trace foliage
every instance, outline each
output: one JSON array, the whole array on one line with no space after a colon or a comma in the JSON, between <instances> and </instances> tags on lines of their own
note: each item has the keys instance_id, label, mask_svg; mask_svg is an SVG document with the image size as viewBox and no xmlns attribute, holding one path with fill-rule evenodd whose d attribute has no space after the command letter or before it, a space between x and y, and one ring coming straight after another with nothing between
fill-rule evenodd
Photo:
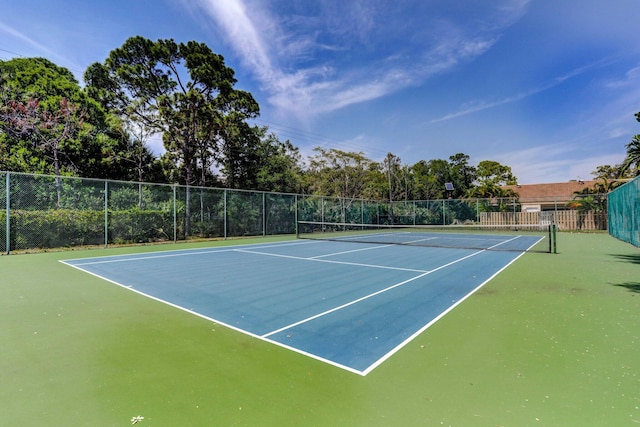
<instances>
[{"instance_id":1,"label":"foliage","mask_svg":"<svg viewBox=\"0 0 640 427\"><path fill-rule=\"evenodd\" d=\"M623 171L630 171L635 169L635 176L640 176L640 135L635 135L630 142L626 145L627 155L623 165Z\"/></svg>"},{"instance_id":2,"label":"foliage","mask_svg":"<svg viewBox=\"0 0 640 427\"><path fill-rule=\"evenodd\" d=\"M250 187L245 186L242 188L251 188L262 191L271 191L287 193L304 193L305 189L303 183L303 167L300 153L297 147L296 147L288 141L281 142L274 133L267 133L267 128L261 128L259 132L260 136L260 141L257 147L258 151L256 168L255 184Z\"/></svg>"},{"instance_id":3,"label":"foliage","mask_svg":"<svg viewBox=\"0 0 640 427\"><path fill-rule=\"evenodd\" d=\"M14 210L11 214L11 229L15 230L11 235L11 248L16 249L67 247L89 245L99 245L105 243L105 234L104 230L105 218L104 211L95 210L54 209L44 211L36 210L24 211ZM167 240L171 238L166 232L173 229L173 218L170 212L162 210L148 210L142 211L134 209L125 211L110 211L108 215L109 227L109 243L142 243Z\"/></svg>"},{"instance_id":4,"label":"foliage","mask_svg":"<svg viewBox=\"0 0 640 427\"><path fill-rule=\"evenodd\" d=\"M640 134L633 136L631 141L625 146L627 153L622 163L615 166L606 165L598 166L596 170L592 174L598 179L602 179L610 186L609 191L623 183L617 179L623 179L632 178L636 176L640 176ZM640 122L640 112L635 114L636 121Z\"/></svg>"},{"instance_id":5,"label":"foliage","mask_svg":"<svg viewBox=\"0 0 640 427\"><path fill-rule=\"evenodd\" d=\"M365 157L363 153L346 152L338 149L326 149L317 146L314 150L316 154L310 157L310 163L307 175L310 185L310 189L314 194L318 194L343 198L354 201L362 195L371 177L371 172L375 170L374 162Z\"/></svg>"},{"instance_id":6,"label":"foliage","mask_svg":"<svg viewBox=\"0 0 640 427\"><path fill-rule=\"evenodd\" d=\"M109 151L116 150L123 142L112 129L109 117L99 104L82 90L70 71L42 58L19 58L0 62L0 147L3 153L0 157L0 169L37 173L74 174L89 177L116 177L124 169L117 159L104 155Z\"/></svg>"},{"instance_id":7,"label":"foliage","mask_svg":"<svg viewBox=\"0 0 640 427\"><path fill-rule=\"evenodd\" d=\"M259 107L250 93L232 88L236 82L233 69L225 65L223 56L214 53L205 44L192 41L185 43L177 43L170 39L153 41L137 36L129 39L119 48L112 51L104 64L95 63L86 70L85 78L89 86L88 91L108 109L155 132L161 133L171 164L180 170L181 181L188 185L196 183L194 176L197 166L201 169L199 184L205 185L206 172L215 161L226 174L231 187L235 186L240 162L245 173L247 168L242 162L253 160L245 157L256 143L255 132L245 121L258 115Z\"/></svg>"},{"instance_id":8,"label":"foliage","mask_svg":"<svg viewBox=\"0 0 640 427\"><path fill-rule=\"evenodd\" d=\"M513 190L504 188L503 185L513 185L517 184L517 178L513 175L510 167L502 165L495 161L489 161L485 160L480 162L476 170L478 185L467 190L467 197L472 198L488 198L486 199L517 197L517 195Z\"/></svg>"},{"instance_id":9,"label":"foliage","mask_svg":"<svg viewBox=\"0 0 640 427\"><path fill-rule=\"evenodd\" d=\"M233 69L225 65L223 57L212 52L207 45L193 41L179 44L170 39L153 41L137 36L129 39L119 48L112 51L104 64L94 63L84 75L91 92L105 107L130 120L137 120L149 129L162 134L168 158L174 167L179 168L182 181L188 186L196 183L194 174L199 162L201 170L200 184L205 185L206 172L215 160L226 174L227 184L232 188L236 187L239 177L252 171L250 164L254 161L252 147L258 142L254 131L245 121L257 116L260 109L250 93L232 88L236 82ZM186 203L185 232L190 233L190 204ZM187 200L190 191L187 186Z\"/></svg>"},{"instance_id":10,"label":"foliage","mask_svg":"<svg viewBox=\"0 0 640 427\"><path fill-rule=\"evenodd\" d=\"M305 166L298 149L289 141L281 141L265 127L250 126L247 120L257 116L259 109L251 94L234 88L236 81L233 70L224 64L224 58L198 42L177 43L172 40L151 41L142 37L131 37L119 48L113 50L104 62L92 64L85 72L86 89L81 89L71 72L41 58L12 60L2 63L3 126L0 130L0 169L40 173L100 177L130 181L170 182L293 193L309 193L344 197L352 201L361 198L396 201L401 200L461 197L473 186L477 176L475 167L469 165L469 156L459 153L444 160L420 161L413 165L404 164L399 157L390 152L382 162L372 161L363 154L317 147ZM9 126L9 108L30 113L31 122L21 128ZM157 159L146 145L152 136L162 136L167 152ZM188 230L192 216L197 221L199 208L191 215L191 203L185 203L184 231ZM455 190L450 194L445 192L444 182L452 182ZM338 210L347 216L349 210L347 205Z\"/></svg>"},{"instance_id":11,"label":"foliage","mask_svg":"<svg viewBox=\"0 0 640 427\"><path fill-rule=\"evenodd\" d=\"M344 217L349 217L350 204L361 198L390 201L477 198L495 199L478 210L510 210L514 202L500 203L518 196L503 187L518 183L510 167L486 159L473 167L467 154L457 153L446 159L419 160L411 166L391 152L380 162L367 158L363 152L348 152L333 148L316 148L305 164L298 148L289 141L282 141L266 127L253 126L248 122L259 115L259 106L250 93L237 89L234 70L226 65L223 57L204 44L196 42L178 43L170 39L152 41L136 35L111 52L104 62L90 65L84 75L87 85L82 89L70 71L42 58L20 58L0 62L0 170L48 174L99 177L130 181L169 182L208 186L342 197L350 202L332 210ZM629 178L640 174L640 135L635 135L626 146L627 155L621 164L599 166L593 174L598 181L596 192L610 191L621 183L620 178ZM183 202L185 216L182 230L188 234L191 218L202 225L197 228L205 234L213 233L198 218L203 216L203 199L191 215L192 203ZM167 152L157 159L146 144L150 138L162 136ZM58 185L57 208L65 208L64 189ZM402 217L400 206L382 215ZM445 191L445 183L453 184L453 191ZM139 196L138 208L144 201Z\"/></svg>"}]
</instances>

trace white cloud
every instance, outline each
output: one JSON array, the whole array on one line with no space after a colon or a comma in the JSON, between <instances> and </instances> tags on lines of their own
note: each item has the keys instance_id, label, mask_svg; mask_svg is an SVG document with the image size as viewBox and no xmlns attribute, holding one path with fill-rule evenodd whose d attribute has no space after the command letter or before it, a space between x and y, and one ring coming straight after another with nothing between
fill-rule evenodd
<instances>
[{"instance_id":1,"label":"white cloud","mask_svg":"<svg viewBox=\"0 0 640 427\"><path fill-rule=\"evenodd\" d=\"M0 21L0 34L5 33L9 39L15 39L10 41L17 46L24 42L29 48L19 47L15 47L11 49L20 52L20 56L40 56L47 57L51 60L61 62L61 65L67 68L72 72L75 73L77 79L81 81L81 77L84 67L78 64L61 54L51 49L20 31ZM18 43L15 42L17 39Z\"/></svg>"},{"instance_id":2,"label":"white cloud","mask_svg":"<svg viewBox=\"0 0 640 427\"><path fill-rule=\"evenodd\" d=\"M215 18L217 23L222 27L227 35L232 41L234 47L248 64L264 79L269 80L274 68L271 63L268 48L253 20L249 17L244 3L240 0L226 0L223 2L215 0L204 0L197 3L210 15ZM263 22L269 22L268 16L264 16Z\"/></svg>"},{"instance_id":3,"label":"white cloud","mask_svg":"<svg viewBox=\"0 0 640 427\"><path fill-rule=\"evenodd\" d=\"M612 89L626 88L632 85L637 85L640 80L640 66L632 68L626 72L624 76L614 79L612 79L604 83L605 87Z\"/></svg>"},{"instance_id":4,"label":"white cloud","mask_svg":"<svg viewBox=\"0 0 640 427\"><path fill-rule=\"evenodd\" d=\"M604 155L590 155L585 157L578 144L567 142L540 146L523 150L506 153L497 154L492 157L503 164L509 165L520 184L527 184L561 182L565 182L570 179L592 179L592 172L596 170L597 166L619 164L624 157L624 150L621 149L618 153L608 153Z\"/></svg>"},{"instance_id":5,"label":"white cloud","mask_svg":"<svg viewBox=\"0 0 640 427\"><path fill-rule=\"evenodd\" d=\"M269 3L246 0L200 0L195 3L210 16L223 31L225 39L250 68L268 96L269 102L283 111L300 116L308 116L337 110L350 105L375 99L420 83L438 73L445 71L486 52L498 38L496 32L518 19L526 9L528 1L518 0L505 2L502 10L487 12L486 18L499 28L469 30L454 22L434 18L433 23L437 28L427 31L419 38L400 25L384 25L387 12L400 23L400 10L403 14L411 11L411 6L405 10L385 3L349 2L322 6L323 10L313 16L276 17L268 8ZM384 60L372 59L366 55L368 50L390 49ZM356 58L346 62L339 54L325 56L321 53L347 52ZM429 27L421 21L419 25L409 17L407 25L414 27ZM309 58L316 58L305 67L299 67ZM320 33L331 41L320 41Z\"/></svg>"},{"instance_id":6,"label":"white cloud","mask_svg":"<svg viewBox=\"0 0 640 427\"><path fill-rule=\"evenodd\" d=\"M436 123L446 121L471 114L485 110L520 101L555 87L574 77L578 76L597 66L601 65L608 60L602 60L572 70L540 86L518 94L495 101L478 101L466 103L457 111L432 120L431 123Z\"/></svg>"},{"instance_id":7,"label":"white cloud","mask_svg":"<svg viewBox=\"0 0 640 427\"><path fill-rule=\"evenodd\" d=\"M55 57L59 57L59 55L55 52L38 42L12 27L0 22L0 31L5 33L11 37L16 38L22 41L35 48L39 51Z\"/></svg>"}]
</instances>

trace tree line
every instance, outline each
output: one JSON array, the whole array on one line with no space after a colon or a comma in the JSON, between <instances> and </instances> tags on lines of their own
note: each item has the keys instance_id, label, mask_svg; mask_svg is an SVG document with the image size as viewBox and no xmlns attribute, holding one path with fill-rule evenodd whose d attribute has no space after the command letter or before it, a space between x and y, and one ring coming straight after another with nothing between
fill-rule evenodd
<instances>
[{"instance_id":1,"label":"tree line","mask_svg":"<svg viewBox=\"0 0 640 427\"><path fill-rule=\"evenodd\" d=\"M191 185L386 200L409 200L474 197L511 197L516 195L502 186L518 184L510 167L485 159L474 166L466 153L456 153L445 159L421 160L412 165L404 164L398 156L389 152L382 162L373 161L361 153L318 147L305 159L290 141L282 141L266 127L250 124L260 113L259 105L250 93L236 88L235 71L205 44L196 42L178 43L170 39L152 41L136 35L111 52L104 62L91 64L84 73L82 87L70 71L44 58L17 58L0 62L0 170L145 182L176 183ZM640 134L627 145L627 156L621 164L599 166L594 175L608 183L615 183L617 178L637 175L640 161ZM155 156L148 144L151 137L161 137L166 153ZM444 183L451 183L453 190L447 190Z\"/></svg>"}]
</instances>

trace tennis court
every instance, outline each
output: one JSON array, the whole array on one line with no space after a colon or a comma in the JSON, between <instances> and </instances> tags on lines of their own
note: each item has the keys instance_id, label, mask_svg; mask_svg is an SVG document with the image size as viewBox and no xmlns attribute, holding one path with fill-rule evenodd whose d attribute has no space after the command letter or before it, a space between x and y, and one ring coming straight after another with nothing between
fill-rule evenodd
<instances>
[{"instance_id":1,"label":"tennis court","mask_svg":"<svg viewBox=\"0 0 640 427\"><path fill-rule=\"evenodd\" d=\"M540 236L488 235L478 249L432 247L340 241L297 240L273 243L67 260L61 262L136 292L261 339L361 375L366 375L479 288L541 240ZM417 240L432 241L440 237L425 235ZM481 236L456 236L466 242ZM417 236L411 235L408 242L416 242ZM501 247L507 250L492 250Z\"/></svg>"},{"instance_id":2,"label":"tennis court","mask_svg":"<svg viewBox=\"0 0 640 427\"><path fill-rule=\"evenodd\" d=\"M561 233L559 256L528 252L365 376L322 362L256 336L231 329L115 285L62 263L72 258L94 261L137 259L179 254L183 256L156 258L156 267L172 275L173 294L196 285L188 284L187 267L204 258L201 274L218 283L226 277L242 275L255 278L244 287L255 292L256 301L268 275L260 271L281 258L272 256L254 266L246 262L267 255L235 253L238 265L222 265L224 251L235 249L308 257L317 255L314 241L292 247L283 244L307 242L283 238L233 240L52 252L0 257L0 311L2 318L0 372L0 425L92 425L129 425L136 416L145 417L138 425L216 425L240 426L325 425L565 426L637 425L639 419L639 312L638 249L601 233ZM408 265L410 256L432 262L449 251L401 246L391 250L399 256L376 254L388 264ZM292 281L311 277L303 271L320 262L297 260L298 270L280 272L282 290L293 305ZM479 261L484 252L434 273L471 277L474 273L467 263ZM148 276L139 260L111 264L114 270L129 268L126 279ZM399 311L408 311L406 302L394 312L392 301L378 311L400 322ZM369 253L367 263L374 264L373 254L384 249L372 249L350 254ZM490 252L488 259L510 255L516 252ZM395 288L406 291L422 279ZM348 253L334 257L345 262ZM361 270L348 269L353 275L362 274ZM355 279L340 278L342 285ZM229 297L219 290L218 299ZM335 336L343 331L327 330Z\"/></svg>"}]
</instances>

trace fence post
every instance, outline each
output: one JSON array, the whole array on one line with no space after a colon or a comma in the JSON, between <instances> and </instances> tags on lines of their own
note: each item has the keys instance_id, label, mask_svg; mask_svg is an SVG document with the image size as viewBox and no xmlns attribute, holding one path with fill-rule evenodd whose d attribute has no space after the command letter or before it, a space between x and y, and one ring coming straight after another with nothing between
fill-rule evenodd
<instances>
[{"instance_id":1,"label":"fence post","mask_svg":"<svg viewBox=\"0 0 640 427\"><path fill-rule=\"evenodd\" d=\"M413 202L413 224L414 226L416 225L417 207L415 199Z\"/></svg>"},{"instance_id":2,"label":"fence post","mask_svg":"<svg viewBox=\"0 0 640 427\"><path fill-rule=\"evenodd\" d=\"M294 215L295 217L295 232L296 236L299 236L298 224L299 220L298 201L298 194L296 194L294 195L295 205Z\"/></svg>"},{"instance_id":3,"label":"fence post","mask_svg":"<svg viewBox=\"0 0 640 427\"><path fill-rule=\"evenodd\" d=\"M446 225L446 199L443 199L442 202L442 206L443 224L441 225Z\"/></svg>"},{"instance_id":4,"label":"fence post","mask_svg":"<svg viewBox=\"0 0 640 427\"><path fill-rule=\"evenodd\" d=\"M105 248L108 247L108 180L105 180L104 187L104 240Z\"/></svg>"},{"instance_id":5,"label":"fence post","mask_svg":"<svg viewBox=\"0 0 640 427\"><path fill-rule=\"evenodd\" d=\"M7 172L6 177L6 253L9 254L10 252L10 172Z\"/></svg>"},{"instance_id":6,"label":"fence post","mask_svg":"<svg viewBox=\"0 0 640 427\"><path fill-rule=\"evenodd\" d=\"M228 238L227 237L227 193L228 191L225 187L224 191L223 204L223 219L224 239Z\"/></svg>"},{"instance_id":7,"label":"fence post","mask_svg":"<svg viewBox=\"0 0 640 427\"><path fill-rule=\"evenodd\" d=\"M266 236L266 193L262 191L262 211L263 215L262 222L262 226L263 236Z\"/></svg>"},{"instance_id":8,"label":"fence post","mask_svg":"<svg viewBox=\"0 0 640 427\"><path fill-rule=\"evenodd\" d=\"M176 196L177 188L177 184L174 184L173 187L173 231L174 243L177 243L177 194Z\"/></svg>"}]
</instances>

